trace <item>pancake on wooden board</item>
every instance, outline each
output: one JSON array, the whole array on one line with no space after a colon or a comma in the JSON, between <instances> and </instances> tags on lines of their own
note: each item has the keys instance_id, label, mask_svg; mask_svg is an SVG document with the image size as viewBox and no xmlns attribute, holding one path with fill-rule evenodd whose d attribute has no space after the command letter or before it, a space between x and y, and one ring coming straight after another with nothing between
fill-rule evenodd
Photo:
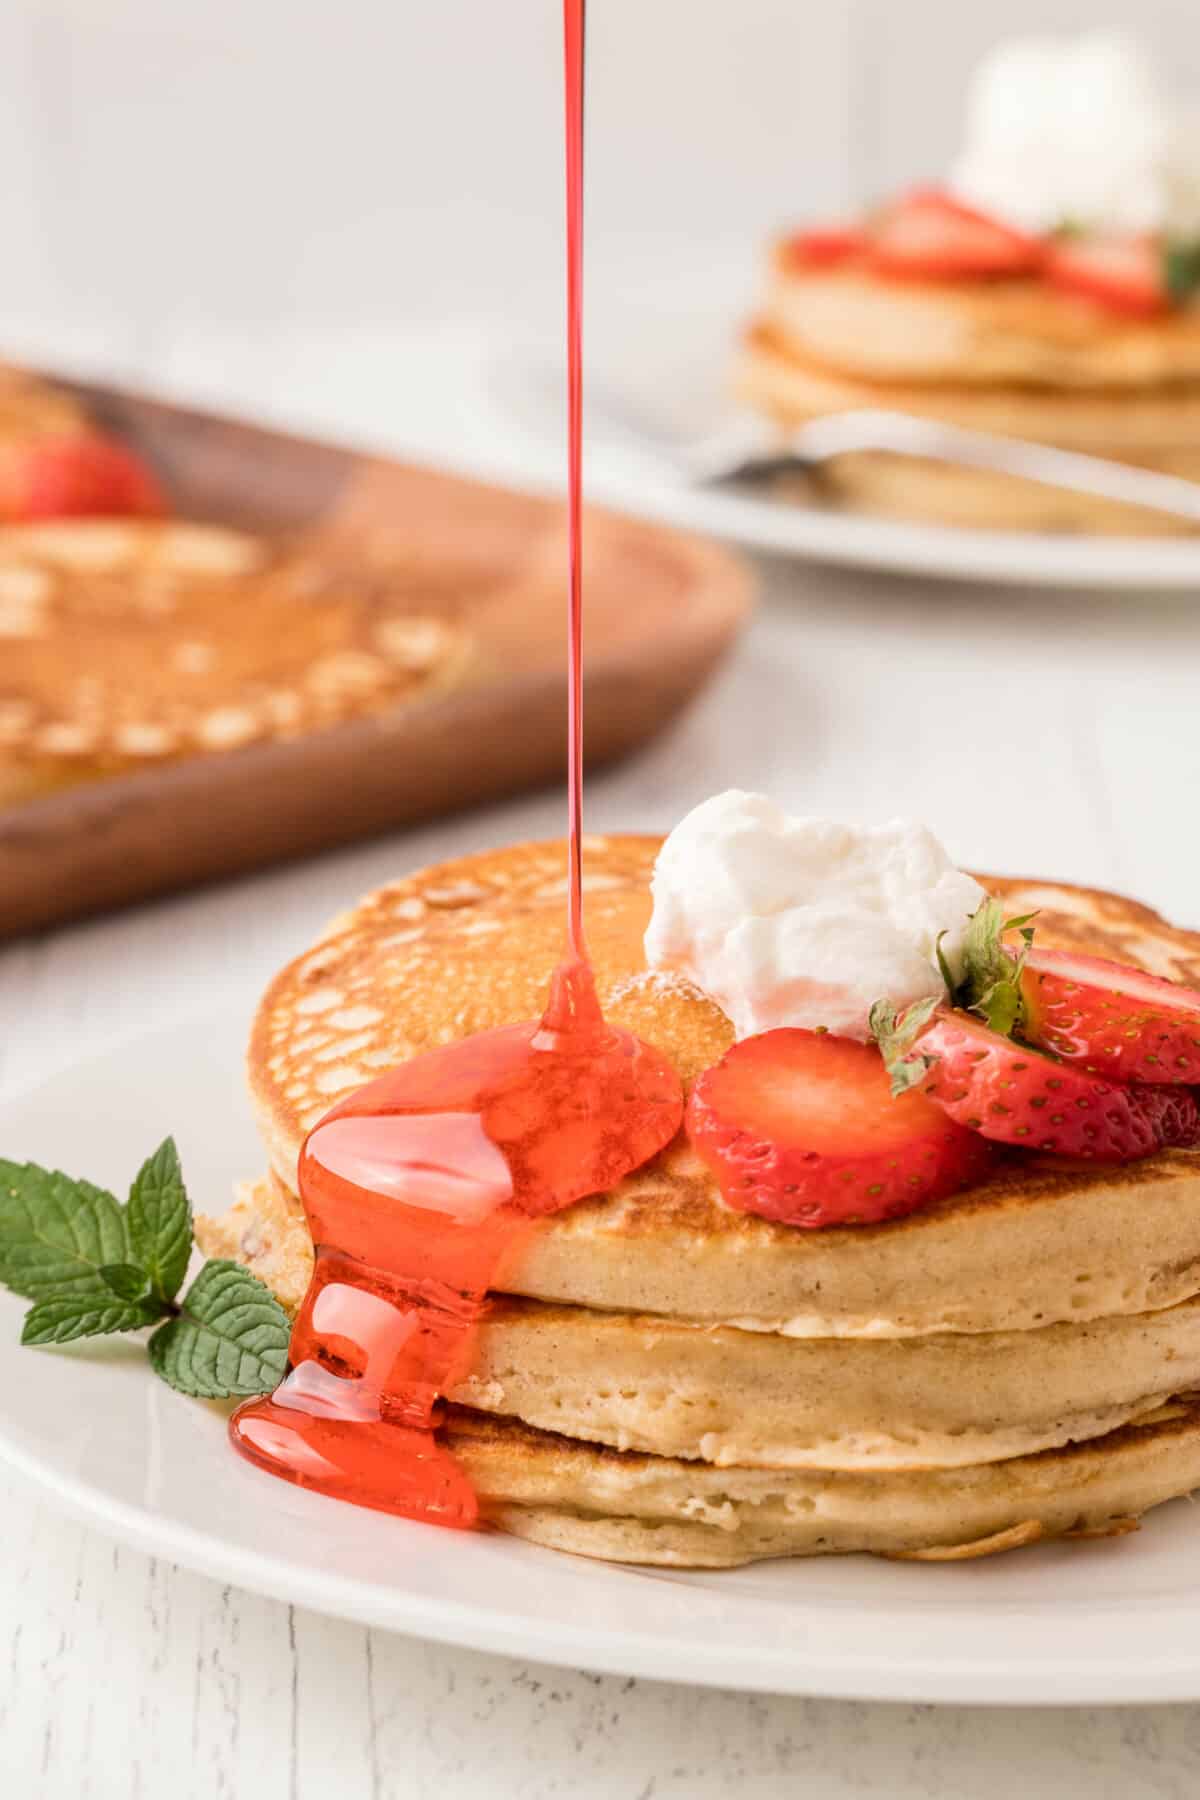
<instances>
[{"instance_id":1,"label":"pancake on wooden board","mask_svg":"<svg viewBox=\"0 0 1200 1800\"><path fill-rule=\"evenodd\" d=\"M1189 1447L1168 1472L1156 1435L1122 1435L1200 1377L1200 1157L1175 1151L1118 1169L1016 1161L983 1186L886 1225L806 1232L728 1210L708 1172L681 1140L614 1190L551 1217L500 1278L470 1376L451 1396L467 1465L506 1527L591 1554L712 1563L819 1550L953 1545L1013 1530L1091 1529L1193 1486L1200 1450L1174 1418ZM561 946L565 847L545 843L468 857L417 874L369 897L272 983L255 1023L249 1058L250 1084L274 1173L245 1189L224 1219L197 1222L202 1248L246 1262L294 1309L311 1272L311 1243L293 1187L302 1135L336 1101L387 1066L439 1043L536 1014ZM646 972L641 952L657 838L589 838L585 853L589 944L606 1013L668 1053L686 1081L720 1057L733 1035L724 1015L685 981ZM1121 897L1054 883L988 879L1011 911L1038 909L1040 942L1086 948L1181 979L1200 981L1200 939ZM1074 1458L1086 1442L1113 1448L1113 1480ZM515 1466L538 1472L538 1495L514 1479Z\"/></svg>"},{"instance_id":2,"label":"pancake on wooden board","mask_svg":"<svg viewBox=\"0 0 1200 1800\"><path fill-rule=\"evenodd\" d=\"M354 718L375 715L460 679L471 662L470 638L451 620L415 606L411 590L394 589L385 573L326 565L307 554L222 527L179 522L76 520L0 529L0 805L94 778L314 731Z\"/></svg>"},{"instance_id":3,"label":"pancake on wooden board","mask_svg":"<svg viewBox=\"0 0 1200 1800\"><path fill-rule=\"evenodd\" d=\"M0 363L0 443L22 442L50 437L76 436L88 431L90 423L85 409L68 395L18 367Z\"/></svg>"}]
</instances>

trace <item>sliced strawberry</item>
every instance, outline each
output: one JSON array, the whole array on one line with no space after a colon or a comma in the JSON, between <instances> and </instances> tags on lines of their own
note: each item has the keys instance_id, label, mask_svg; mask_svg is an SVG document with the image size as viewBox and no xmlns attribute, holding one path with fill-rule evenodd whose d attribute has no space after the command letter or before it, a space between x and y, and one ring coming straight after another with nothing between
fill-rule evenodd
<instances>
[{"instance_id":1,"label":"sliced strawberry","mask_svg":"<svg viewBox=\"0 0 1200 1800\"><path fill-rule=\"evenodd\" d=\"M1135 1160L1187 1137L1192 1130L1186 1102L1168 1106L1159 1089L1112 1083L994 1031L970 1014L939 1005L930 1012L925 1003L889 1029L876 1008L872 1021L893 1077L893 1088L902 1094L915 1083L956 1122L995 1142L1080 1158L1116 1163Z\"/></svg>"},{"instance_id":2,"label":"sliced strawberry","mask_svg":"<svg viewBox=\"0 0 1200 1800\"><path fill-rule=\"evenodd\" d=\"M160 515L167 509L156 478L142 460L122 444L97 434L79 434L0 441L0 522L18 522L66 516Z\"/></svg>"},{"instance_id":3,"label":"sliced strawberry","mask_svg":"<svg viewBox=\"0 0 1200 1800\"><path fill-rule=\"evenodd\" d=\"M1160 241L1148 236L1128 237L1092 236L1060 239L1047 248L1044 267L1047 279L1059 288L1090 298L1112 311L1132 316L1152 316L1168 310L1173 300L1168 286L1166 254Z\"/></svg>"},{"instance_id":4,"label":"sliced strawberry","mask_svg":"<svg viewBox=\"0 0 1200 1800\"><path fill-rule=\"evenodd\" d=\"M1065 1059L1116 1081L1200 1084L1200 992L1123 965L1092 956L1062 950L1030 950L1020 978L1024 1013L1021 1029L1028 1039Z\"/></svg>"},{"instance_id":5,"label":"sliced strawberry","mask_svg":"<svg viewBox=\"0 0 1200 1800\"><path fill-rule=\"evenodd\" d=\"M736 1209L800 1227L873 1223L902 1216L981 1177L991 1159L986 1145L976 1134L947 1120L944 1111L917 1090L894 1100L883 1061L875 1047L806 1030L783 1028L745 1039L696 1081L688 1104L687 1125L693 1144L718 1176L725 1199Z\"/></svg>"},{"instance_id":6,"label":"sliced strawberry","mask_svg":"<svg viewBox=\"0 0 1200 1800\"><path fill-rule=\"evenodd\" d=\"M803 267L828 267L850 260L864 252L868 246L868 237L863 225L848 222L844 224L834 223L797 232L786 241L786 256L793 265Z\"/></svg>"},{"instance_id":7,"label":"sliced strawberry","mask_svg":"<svg viewBox=\"0 0 1200 1800\"><path fill-rule=\"evenodd\" d=\"M883 212L875 221L872 233L871 258L876 269L887 274L914 277L1010 276L1030 272L1038 267L1042 251L1039 242L961 203L939 189L917 189Z\"/></svg>"},{"instance_id":8,"label":"sliced strawberry","mask_svg":"<svg viewBox=\"0 0 1200 1800\"><path fill-rule=\"evenodd\" d=\"M1181 1086L1159 1086L1141 1085L1132 1090L1147 1113L1163 1147L1186 1149L1200 1148L1200 1110L1194 1090Z\"/></svg>"}]
</instances>

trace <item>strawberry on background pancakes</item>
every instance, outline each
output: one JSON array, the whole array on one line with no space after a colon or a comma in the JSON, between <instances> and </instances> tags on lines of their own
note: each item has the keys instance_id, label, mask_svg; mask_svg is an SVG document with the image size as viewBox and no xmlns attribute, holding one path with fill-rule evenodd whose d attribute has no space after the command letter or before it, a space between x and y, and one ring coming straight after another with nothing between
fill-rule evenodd
<instances>
[{"instance_id":1,"label":"strawberry on background pancakes","mask_svg":"<svg viewBox=\"0 0 1200 1800\"><path fill-rule=\"evenodd\" d=\"M84 409L68 396L23 371L0 365L0 525L71 516L160 516L166 509L163 493L152 471L131 449L93 427Z\"/></svg>"}]
</instances>

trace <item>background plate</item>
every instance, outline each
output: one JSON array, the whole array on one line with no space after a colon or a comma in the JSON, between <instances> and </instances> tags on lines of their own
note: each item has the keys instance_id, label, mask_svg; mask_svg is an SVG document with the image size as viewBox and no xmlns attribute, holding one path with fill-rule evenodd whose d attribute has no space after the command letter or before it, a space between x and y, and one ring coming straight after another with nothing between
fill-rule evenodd
<instances>
[{"instance_id":1,"label":"background plate","mask_svg":"<svg viewBox=\"0 0 1200 1800\"><path fill-rule=\"evenodd\" d=\"M585 426L588 490L592 498L635 514L718 536L761 550L834 564L935 578L1104 590L1200 592L1200 537L1125 537L992 531L907 522L772 498L758 490L691 486L673 472L666 457L636 446L637 426L666 441L703 437L729 409L728 381L740 310L732 303L716 309L681 304L666 317L647 307L602 315L589 341ZM491 439L507 451L491 465L515 480L561 482L565 376L552 348L532 342L493 348L482 357L478 411L491 413Z\"/></svg>"},{"instance_id":2,"label":"background plate","mask_svg":"<svg viewBox=\"0 0 1200 1800\"><path fill-rule=\"evenodd\" d=\"M1200 1698L1200 1518L1186 1501L1164 1507L1137 1536L1097 1543L1042 1547L983 1562L935 1567L850 1558L767 1564L727 1573L648 1572L574 1560L505 1537L444 1532L340 1505L271 1479L238 1460L225 1444L225 1407L182 1399L152 1377L140 1346L125 1340L55 1351L21 1349L16 1341L23 1302L0 1295L0 1459L40 1486L55 1503L120 1539L213 1577L339 1616L436 1640L611 1672L756 1690L885 1700L1012 1703L1143 1702ZM174 1024L67 1072L0 1110L0 1153L54 1163L124 1191L139 1161L168 1130L176 1132L197 1210L223 1207L233 1180L258 1173L263 1160L241 1091L242 1019L226 1017Z\"/></svg>"}]
</instances>

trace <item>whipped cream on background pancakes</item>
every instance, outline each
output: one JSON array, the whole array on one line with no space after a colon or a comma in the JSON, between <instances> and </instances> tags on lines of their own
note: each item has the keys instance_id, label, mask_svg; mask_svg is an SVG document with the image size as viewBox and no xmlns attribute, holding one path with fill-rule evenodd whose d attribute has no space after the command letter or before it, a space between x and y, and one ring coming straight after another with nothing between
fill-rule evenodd
<instances>
[{"instance_id":1,"label":"whipped cream on background pancakes","mask_svg":"<svg viewBox=\"0 0 1200 1800\"><path fill-rule=\"evenodd\" d=\"M1200 234L1200 113L1181 107L1170 98L1150 57L1133 37L1105 30L1078 37L1037 37L1002 43L983 60L969 85L964 146L949 176L953 193L984 212L1037 236L1066 226L1112 234L1159 233L1188 240Z\"/></svg>"},{"instance_id":2,"label":"whipped cream on background pancakes","mask_svg":"<svg viewBox=\"0 0 1200 1800\"><path fill-rule=\"evenodd\" d=\"M861 1041L869 1039L869 1008L885 996L896 1007L947 993L937 960L938 937L951 972L958 976L966 922L986 896L977 882L955 868L936 836L918 822L902 819L870 828L786 814L766 796L730 789L698 805L672 830L657 858L652 884L653 914L644 942L650 967L681 972L723 1009L740 1039L781 1026L819 1028Z\"/></svg>"}]
</instances>

